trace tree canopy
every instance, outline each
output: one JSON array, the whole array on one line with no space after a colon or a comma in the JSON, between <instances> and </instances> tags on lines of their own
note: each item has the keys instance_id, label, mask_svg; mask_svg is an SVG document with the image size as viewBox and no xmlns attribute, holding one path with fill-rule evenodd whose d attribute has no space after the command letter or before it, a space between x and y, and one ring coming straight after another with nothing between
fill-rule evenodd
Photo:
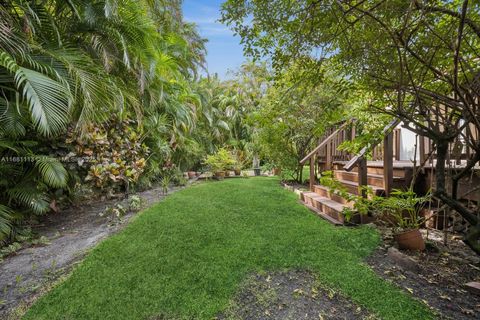
<instances>
[{"instance_id":1,"label":"tree canopy","mask_svg":"<svg viewBox=\"0 0 480 320\"><path fill-rule=\"evenodd\" d=\"M475 250L480 251L480 224L475 209L467 208L457 199L458 181L470 173L472 168L480 159L480 147L478 136L480 129L479 101L480 91L480 4L476 1L460 0L456 1L436 0L387 1L379 0L355 1L321 1L255 0L235 1L231 0L224 3L222 20L241 36L245 46L245 52L255 57L268 56L278 71L307 57L328 66L353 84L350 99L365 97L363 107L371 113L379 112L402 120L405 127L421 136L431 138L437 155L435 196L458 212L473 226L467 241ZM469 147L472 153L464 169L454 173L444 166L451 143L458 143ZM449 192L446 186L446 173L453 186Z\"/></svg>"}]
</instances>

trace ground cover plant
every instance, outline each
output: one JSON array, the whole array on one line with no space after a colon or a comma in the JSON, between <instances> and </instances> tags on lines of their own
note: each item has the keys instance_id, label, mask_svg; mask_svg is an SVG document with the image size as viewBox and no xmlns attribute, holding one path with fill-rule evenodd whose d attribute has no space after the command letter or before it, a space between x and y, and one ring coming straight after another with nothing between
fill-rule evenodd
<instances>
[{"instance_id":1,"label":"ground cover plant","mask_svg":"<svg viewBox=\"0 0 480 320\"><path fill-rule=\"evenodd\" d=\"M426 307L392 285L380 279L362 260L378 246L380 239L375 230L368 227L355 228L335 227L318 218L298 203L295 195L281 188L278 178L233 179L196 185L172 195L162 202L144 211L122 232L105 241L92 251L68 279L38 301L25 315L24 319L148 319L153 318L212 319L226 308L242 280L250 274L263 271L288 269L311 270L325 285L337 288L353 301L367 308L372 313L384 319L428 319L434 317Z\"/></svg>"}]
</instances>

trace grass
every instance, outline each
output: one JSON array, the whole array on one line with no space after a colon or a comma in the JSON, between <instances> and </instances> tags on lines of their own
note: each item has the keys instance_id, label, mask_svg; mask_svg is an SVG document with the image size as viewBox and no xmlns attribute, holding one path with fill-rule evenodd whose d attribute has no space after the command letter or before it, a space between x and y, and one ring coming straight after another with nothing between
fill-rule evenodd
<instances>
[{"instance_id":1,"label":"grass","mask_svg":"<svg viewBox=\"0 0 480 320\"><path fill-rule=\"evenodd\" d=\"M241 282L249 273L294 268L311 270L317 274L321 282L330 287L338 289L353 300L384 319L428 319L433 317L422 304L377 276L362 261L379 243L379 235L369 227L356 228L334 227L315 216L297 202L295 195L281 188L276 178L250 178L246 179L233 179L196 185L174 194L140 214L125 230L98 245L70 277L33 305L24 318L31 319L210 319L226 308Z\"/></svg>"},{"instance_id":2,"label":"grass","mask_svg":"<svg viewBox=\"0 0 480 320\"><path fill-rule=\"evenodd\" d=\"M309 180L310 174L310 167L307 163L307 165L304 165L302 171L302 179L301 183L304 184ZM284 169L283 168L282 173L286 180L293 180L295 177L294 171L286 169Z\"/></svg>"}]
</instances>

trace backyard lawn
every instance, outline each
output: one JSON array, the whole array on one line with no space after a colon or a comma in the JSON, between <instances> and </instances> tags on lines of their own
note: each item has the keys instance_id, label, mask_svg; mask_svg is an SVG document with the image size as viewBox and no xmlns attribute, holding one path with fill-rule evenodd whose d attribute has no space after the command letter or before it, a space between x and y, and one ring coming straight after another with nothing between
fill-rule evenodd
<instances>
[{"instance_id":1,"label":"backyard lawn","mask_svg":"<svg viewBox=\"0 0 480 320\"><path fill-rule=\"evenodd\" d=\"M212 319L227 307L243 279L255 272L292 269L311 270L323 284L341 291L345 296L383 319L432 319L431 313L420 303L378 277L362 261L381 241L376 231L368 227L357 228L335 227L318 218L297 202L296 195L281 188L277 178L260 178L231 179L220 182L208 182L192 186L171 196L139 214L124 231L108 239L95 248L75 270L70 277L36 302L26 315L26 319Z\"/></svg>"}]
</instances>

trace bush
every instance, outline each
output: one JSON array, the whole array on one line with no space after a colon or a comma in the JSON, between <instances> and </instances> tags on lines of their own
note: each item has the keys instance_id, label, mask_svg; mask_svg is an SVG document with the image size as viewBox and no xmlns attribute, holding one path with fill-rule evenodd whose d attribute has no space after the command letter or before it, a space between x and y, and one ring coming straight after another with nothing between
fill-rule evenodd
<instances>
[{"instance_id":1,"label":"bush","mask_svg":"<svg viewBox=\"0 0 480 320\"><path fill-rule=\"evenodd\" d=\"M209 166L212 171L215 172L223 171L231 169L236 163L235 159L234 158L230 152L223 148L220 148L215 154L207 156L204 162L205 165Z\"/></svg>"},{"instance_id":2,"label":"bush","mask_svg":"<svg viewBox=\"0 0 480 320\"><path fill-rule=\"evenodd\" d=\"M101 190L110 192L117 191L122 188L127 189L130 183L136 183L141 174L144 172L146 160L145 159L149 153L149 149L142 142L140 128L139 130L134 120L125 120L121 121L115 121L102 127L93 125L89 127L86 134L80 137L74 138L72 132L66 142L75 142L75 152L77 157L89 157L89 161L83 163L79 163L79 166L88 169L84 180L91 183L94 187Z\"/></svg>"}]
</instances>

